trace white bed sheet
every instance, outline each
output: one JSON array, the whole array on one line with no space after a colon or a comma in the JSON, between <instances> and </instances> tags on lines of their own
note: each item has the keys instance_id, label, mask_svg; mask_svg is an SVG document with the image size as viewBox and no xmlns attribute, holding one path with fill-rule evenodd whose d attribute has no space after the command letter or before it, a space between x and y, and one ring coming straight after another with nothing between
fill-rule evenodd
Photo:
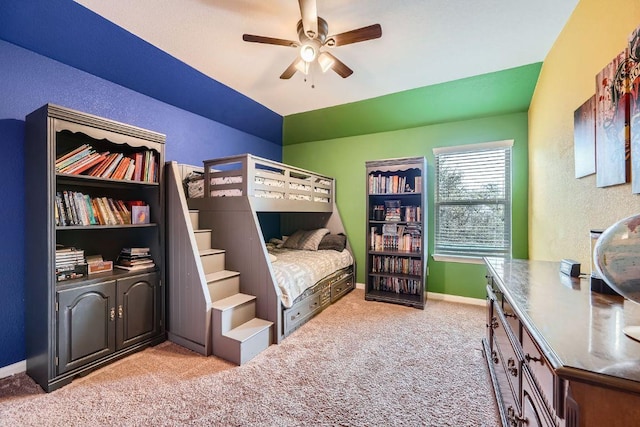
<instances>
[{"instance_id":1,"label":"white bed sheet","mask_svg":"<svg viewBox=\"0 0 640 427\"><path fill-rule=\"evenodd\" d=\"M277 260L272 265L275 277L282 294L282 303L287 308L291 307L293 301L307 289L325 277L336 271L349 266L353 264L353 258L347 249L340 252L333 250L323 250L313 251L288 249L283 248L279 249L269 249L269 253L276 256Z\"/></svg>"}]
</instances>

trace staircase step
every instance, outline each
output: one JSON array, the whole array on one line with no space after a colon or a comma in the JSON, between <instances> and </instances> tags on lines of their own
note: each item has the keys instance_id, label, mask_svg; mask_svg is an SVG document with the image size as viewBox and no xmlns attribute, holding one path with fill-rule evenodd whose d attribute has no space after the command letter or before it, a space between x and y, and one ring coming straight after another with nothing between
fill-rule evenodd
<instances>
[{"instance_id":1,"label":"staircase step","mask_svg":"<svg viewBox=\"0 0 640 427\"><path fill-rule=\"evenodd\" d=\"M246 322L223 335L236 341L243 342L249 339L258 333L266 329L270 328L273 324L273 322L257 318L254 318L247 322Z\"/></svg>"},{"instance_id":2,"label":"staircase step","mask_svg":"<svg viewBox=\"0 0 640 427\"><path fill-rule=\"evenodd\" d=\"M225 269L225 251L217 249L208 249L206 250L200 250L199 253L204 273L207 274L218 272Z\"/></svg>"},{"instance_id":3,"label":"staircase step","mask_svg":"<svg viewBox=\"0 0 640 427\"><path fill-rule=\"evenodd\" d=\"M272 344L272 322L257 318L253 318L239 325L226 333L221 334L215 331L216 327L214 321L213 346L213 351L214 355L220 357L238 365L242 365L253 358Z\"/></svg>"},{"instance_id":4,"label":"staircase step","mask_svg":"<svg viewBox=\"0 0 640 427\"><path fill-rule=\"evenodd\" d=\"M193 230L199 229L199 211L197 210L189 210L189 215Z\"/></svg>"},{"instance_id":5,"label":"staircase step","mask_svg":"<svg viewBox=\"0 0 640 427\"><path fill-rule=\"evenodd\" d=\"M206 274L205 277L212 302L214 302L231 296L239 292L240 288L240 273L226 270L222 270L217 272Z\"/></svg>"},{"instance_id":6,"label":"staircase step","mask_svg":"<svg viewBox=\"0 0 640 427\"><path fill-rule=\"evenodd\" d=\"M255 318L255 296L238 293L218 301L212 304L212 311L214 322L214 328L219 328L218 331L220 334L224 334Z\"/></svg>"},{"instance_id":7,"label":"staircase step","mask_svg":"<svg viewBox=\"0 0 640 427\"><path fill-rule=\"evenodd\" d=\"M197 229L199 230L194 230L194 233L197 245L198 250L211 249L211 229L201 229L203 230Z\"/></svg>"},{"instance_id":8,"label":"staircase step","mask_svg":"<svg viewBox=\"0 0 640 427\"><path fill-rule=\"evenodd\" d=\"M225 311L243 304L256 299L256 297L252 295L244 294L240 293L236 293L236 294L214 302L212 305L212 308L220 311Z\"/></svg>"}]
</instances>

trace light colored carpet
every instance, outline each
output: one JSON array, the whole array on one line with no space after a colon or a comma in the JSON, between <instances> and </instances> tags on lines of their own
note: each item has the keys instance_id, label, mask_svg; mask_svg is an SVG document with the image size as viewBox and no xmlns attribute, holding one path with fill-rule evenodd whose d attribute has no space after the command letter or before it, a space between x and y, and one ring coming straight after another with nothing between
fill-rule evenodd
<instances>
[{"instance_id":1,"label":"light colored carpet","mask_svg":"<svg viewBox=\"0 0 640 427\"><path fill-rule=\"evenodd\" d=\"M374 426L400 425L415 426L498 426L498 419L486 366L481 351L481 339L484 333L485 315L484 308L429 300L424 311L398 305L364 301L363 291L356 289L328 308L278 345L273 345L244 366L238 367L214 357L204 357L169 342L130 356L76 380L59 390L46 394L24 373L0 380L0 425L66 426L129 425L296 426L307 425Z\"/></svg>"}]
</instances>

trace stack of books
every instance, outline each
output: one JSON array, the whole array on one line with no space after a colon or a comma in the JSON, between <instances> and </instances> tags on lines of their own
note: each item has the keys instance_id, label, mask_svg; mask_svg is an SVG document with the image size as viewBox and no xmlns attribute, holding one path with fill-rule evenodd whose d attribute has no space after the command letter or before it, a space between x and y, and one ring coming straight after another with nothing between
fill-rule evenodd
<instances>
[{"instance_id":1,"label":"stack of books","mask_svg":"<svg viewBox=\"0 0 640 427\"><path fill-rule=\"evenodd\" d=\"M61 281L78 278L86 276L88 272L84 254L84 250L78 249L71 247L61 247L56 247L55 268L56 280Z\"/></svg>"},{"instance_id":2,"label":"stack of books","mask_svg":"<svg viewBox=\"0 0 640 427\"><path fill-rule=\"evenodd\" d=\"M154 151L148 150L131 154L103 152L97 152L90 144L84 144L57 157L55 165L57 173L76 175L86 175L95 177L111 179L157 182L157 164L158 155Z\"/></svg>"},{"instance_id":3,"label":"stack of books","mask_svg":"<svg viewBox=\"0 0 640 427\"><path fill-rule=\"evenodd\" d=\"M136 270L147 269L155 267L155 264L150 254L149 248L135 247L130 248L122 248L119 256L116 262L116 267L121 269L130 270Z\"/></svg>"}]
</instances>

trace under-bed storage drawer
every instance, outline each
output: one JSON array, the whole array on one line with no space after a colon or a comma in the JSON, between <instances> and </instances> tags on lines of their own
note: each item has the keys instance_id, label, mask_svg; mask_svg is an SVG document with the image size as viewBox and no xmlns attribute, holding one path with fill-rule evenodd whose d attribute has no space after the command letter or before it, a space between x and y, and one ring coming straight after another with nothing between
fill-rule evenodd
<instances>
[{"instance_id":1,"label":"under-bed storage drawer","mask_svg":"<svg viewBox=\"0 0 640 427\"><path fill-rule=\"evenodd\" d=\"M337 300L354 288L354 283L353 274L347 278L336 282L331 284L331 304Z\"/></svg>"},{"instance_id":2,"label":"under-bed storage drawer","mask_svg":"<svg viewBox=\"0 0 640 427\"><path fill-rule=\"evenodd\" d=\"M322 309L321 302L321 293L315 293L298 302L284 312L284 329L286 333L295 329L307 321L311 317Z\"/></svg>"}]
</instances>

